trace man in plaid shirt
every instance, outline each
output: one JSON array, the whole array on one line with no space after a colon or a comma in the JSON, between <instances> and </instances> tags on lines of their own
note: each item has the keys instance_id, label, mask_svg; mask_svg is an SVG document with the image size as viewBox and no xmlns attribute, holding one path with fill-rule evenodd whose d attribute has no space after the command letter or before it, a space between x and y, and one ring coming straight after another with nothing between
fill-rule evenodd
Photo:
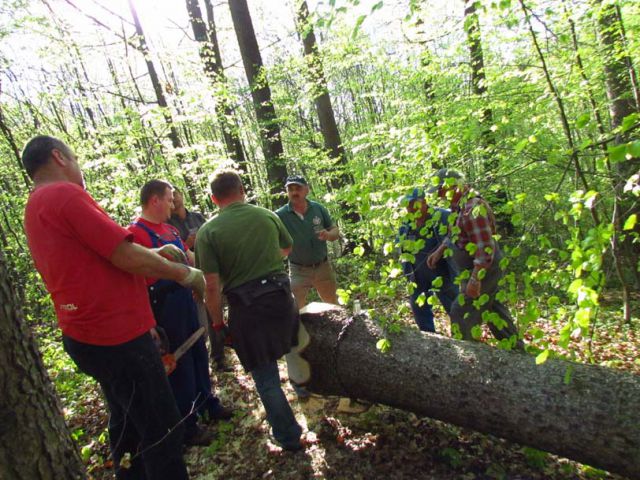
<instances>
[{"instance_id":1,"label":"man in plaid shirt","mask_svg":"<svg viewBox=\"0 0 640 480\"><path fill-rule=\"evenodd\" d=\"M497 339L509 342L512 347L523 349L522 341L518 337L518 330L506 306L497 300L498 284L503 275L499 265L503 255L495 238L495 217L488 203L465 183L461 174L453 170L441 169L435 175L434 186L430 189L430 193L437 193L439 197L449 199L455 222L450 222L449 235L426 261L429 268L434 268L447 248L451 248L454 260L460 272L469 271L469 276L463 279L460 290L465 295L459 295L452 307L450 314L454 335L457 326L462 339L471 340L479 338L480 332L479 326L486 320L492 333ZM484 294L488 295L488 301L477 300Z\"/></svg>"}]
</instances>

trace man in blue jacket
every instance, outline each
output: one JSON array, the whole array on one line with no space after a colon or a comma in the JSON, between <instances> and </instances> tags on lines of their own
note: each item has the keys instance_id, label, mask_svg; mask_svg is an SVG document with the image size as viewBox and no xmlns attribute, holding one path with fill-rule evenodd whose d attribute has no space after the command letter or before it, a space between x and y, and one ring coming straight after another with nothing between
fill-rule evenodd
<instances>
[{"instance_id":1,"label":"man in blue jacket","mask_svg":"<svg viewBox=\"0 0 640 480\"><path fill-rule=\"evenodd\" d=\"M424 189L414 188L412 192L402 198L402 202L406 207L408 215L399 230L398 245L402 253L413 256L413 262L408 259L402 262L404 274L416 285L410 297L410 303L417 325L421 331L435 332L434 317L431 304L427 301L434 292L448 314L453 302L458 294L458 288L454 283L456 275L455 268L448 263L447 259L441 258L434 269L428 268L426 264L426 260L432 251L436 249L447 232L448 219L450 211L445 209L429 207L426 202Z\"/></svg>"}]
</instances>

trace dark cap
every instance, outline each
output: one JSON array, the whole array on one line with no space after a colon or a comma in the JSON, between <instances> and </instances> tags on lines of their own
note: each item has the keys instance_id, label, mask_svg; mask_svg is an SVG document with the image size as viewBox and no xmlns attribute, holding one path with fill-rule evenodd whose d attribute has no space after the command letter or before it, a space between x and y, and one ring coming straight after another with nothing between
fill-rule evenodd
<instances>
[{"instance_id":1,"label":"dark cap","mask_svg":"<svg viewBox=\"0 0 640 480\"><path fill-rule=\"evenodd\" d=\"M429 194L437 192L441 188L446 185L458 184L462 183L464 179L463 175L459 172L454 170L445 168L441 168L431 177L430 186L427 191Z\"/></svg>"},{"instance_id":2,"label":"dark cap","mask_svg":"<svg viewBox=\"0 0 640 480\"><path fill-rule=\"evenodd\" d=\"M292 184L295 184L303 186L308 186L308 184L306 180L303 176L299 175L289 175L286 180L285 187L286 187Z\"/></svg>"}]
</instances>

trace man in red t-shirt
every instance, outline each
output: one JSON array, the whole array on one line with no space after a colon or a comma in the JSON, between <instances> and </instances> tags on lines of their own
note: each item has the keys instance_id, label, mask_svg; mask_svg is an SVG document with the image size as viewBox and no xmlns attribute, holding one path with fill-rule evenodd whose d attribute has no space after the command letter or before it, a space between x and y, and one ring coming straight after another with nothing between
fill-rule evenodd
<instances>
[{"instance_id":1,"label":"man in red t-shirt","mask_svg":"<svg viewBox=\"0 0 640 480\"><path fill-rule=\"evenodd\" d=\"M203 294L205 285L202 271L169 260L180 254L172 246L153 251L132 243L132 235L113 221L85 190L82 174L75 155L67 145L52 136L36 136L29 141L22 154L22 161L35 186L25 208L25 232L34 263L51 295L62 333L64 347L79 369L100 382L110 413L109 430L114 467L117 479L187 479L188 475L182 457L183 426L151 333L155 323L146 295L145 276L172 279ZM130 467L121 467L120 462L125 454L130 454Z\"/></svg>"},{"instance_id":2,"label":"man in red t-shirt","mask_svg":"<svg viewBox=\"0 0 640 480\"><path fill-rule=\"evenodd\" d=\"M212 421L231 418L232 412L222 406L219 400L212 392L207 351L203 335L179 360L175 369L168 377L179 411L185 419L185 445L209 445L213 439L213 435L197 425L198 415ZM169 341L169 350L174 351L200 328L196 304L191 291L174 281L148 277L147 282L150 302L157 324L164 330ZM169 183L159 180L150 180L142 187L140 197L142 208L142 215L128 227L133 234L133 241L149 248L156 248L172 244L181 251L186 252L177 229L166 222L170 217L173 206L173 188Z\"/></svg>"}]
</instances>

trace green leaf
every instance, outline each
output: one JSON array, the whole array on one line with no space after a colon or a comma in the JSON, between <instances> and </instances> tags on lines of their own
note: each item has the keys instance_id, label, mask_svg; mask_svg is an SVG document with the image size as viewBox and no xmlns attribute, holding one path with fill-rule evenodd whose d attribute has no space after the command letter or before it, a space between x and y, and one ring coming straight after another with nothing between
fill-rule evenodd
<instances>
[{"instance_id":1,"label":"green leaf","mask_svg":"<svg viewBox=\"0 0 640 480\"><path fill-rule=\"evenodd\" d=\"M535 361L536 365L539 365L543 363L548 359L550 351L548 350L544 350L544 351L537 355Z\"/></svg>"},{"instance_id":2,"label":"green leaf","mask_svg":"<svg viewBox=\"0 0 640 480\"><path fill-rule=\"evenodd\" d=\"M614 163L618 163L624 161L626 156L626 145L622 145L612 146L608 147L608 152L610 160Z\"/></svg>"},{"instance_id":3,"label":"green leaf","mask_svg":"<svg viewBox=\"0 0 640 480\"><path fill-rule=\"evenodd\" d=\"M588 124L590 119L590 115L589 113L585 113L581 115L580 115L576 121L576 127L578 128L582 128Z\"/></svg>"},{"instance_id":4,"label":"green leaf","mask_svg":"<svg viewBox=\"0 0 640 480\"><path fill-rule=\"evenodd\" d=\"M527 267L532 268L538 268L539 266L539 257L536 255L530 255L527 259L526 263Z\"/></svg>"},{"instance_id":5,"label":"green leaf","mask_svg":"<svg viewBox=\"0 0 640 480\"><path fill-rule=\"evenodd\" d=\"M373 6L371 9L371 13L382 8L384 3L383 1L380 1L374 5Z\"/></svg>"},{"instance_id":6,"label":"green leaf","mask_svg":"<svg viewBox=\"0 0 640 480\"><path fill-rule=\"evenodd\" d=\"M519 153L529 144L529 140L527 139L522 139L515 147L515 153Z\"/></svg>"},{"instance_id":7,"label":"green leaf","mask_svg":"<svg viewBox=\"0 0 640 480\"><path fill-rule=\"evenodd\" d=\"M439 288L442 287L443 283L443 279L441 276L437 276L432 282L432 286L435 288Z\"/></svg>"},{"instance_id":8,"label":"green leaf","mask_svg":"<svg viewBox=\"0 0 640 480\"><path fill-rule=\"evenodd\" d=\"M635 141L629 144L628 145L628 152L631 156L636 158L640 158L640 141Z\"/></svg>"},{"instance_id":9,"label":"green leaf","mask_svg":"<svg viewBox=\"0 0 640 480\"><path fill-rule=\"evenodd\" d=\"M625 222L623 229L623 230L627 231L628 230L633 230L636 224L637 220L637 214L633 214L629 216Z\"/></svg>"},{"instance_id":10,"label":"green leaf","mask_svg":"<svg viewBox=\"0 0 640 480\"><path fill-rule=\"evenodd\" d=\"M365 19L366 19L367 15L360 15L357 20L353 31L351 36L352 40L355 40L358 34L360 28Z\"/></svg>"},{"instance_id":11,"label":"green leaf","mask_svg":"<svg viewBox=\"0 0 640 480\"><path fill-rule=\"evenodd\" d=\"M385 353L389 351L391 347L391 344L389 340L385 338L378 340L376 344L376 348L383 353Z\"/></svg>"},{"instance_id":12,"label":"green leaf","mask_svg":"<svg viewBox=\"0 0 640 480\"><path fill-rule=\"evenodd\" d=\"M624 132L628 130L633 127L640 117L639 113L632 113L624 118L621 124L621 131Z\"/></svg>"},{"instance_id":13,"label":"green leaf","mask_svg":"<svg viewBox=\"0 0 640 480\"><path fill-rule=\"evenodd\" d=\"M358 256L362 257L364 255L365 251L363 247L362 246L358 246L354 248L353 253Z\"/></svg>"}]
</instances>

